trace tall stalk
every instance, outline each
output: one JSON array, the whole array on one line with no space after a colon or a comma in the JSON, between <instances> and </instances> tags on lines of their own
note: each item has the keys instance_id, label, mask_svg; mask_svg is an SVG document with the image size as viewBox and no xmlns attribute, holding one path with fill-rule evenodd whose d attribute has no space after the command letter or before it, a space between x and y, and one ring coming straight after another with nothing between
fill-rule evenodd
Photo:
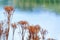
<instances>
[{"instance_id":1,"label":"tall stalk","mask_svg":"<svg viewBox=\"0 0 60 40\"><path fill-rule=\"evenodd\" d=\"M8 29L6 29L6 40L8 40L8 36L10 27L10 19L12 14L10 13L13 11L13 7L9 6L7 6L4 8L7 13L7 19Z\"/></svg>"}]
</instances>

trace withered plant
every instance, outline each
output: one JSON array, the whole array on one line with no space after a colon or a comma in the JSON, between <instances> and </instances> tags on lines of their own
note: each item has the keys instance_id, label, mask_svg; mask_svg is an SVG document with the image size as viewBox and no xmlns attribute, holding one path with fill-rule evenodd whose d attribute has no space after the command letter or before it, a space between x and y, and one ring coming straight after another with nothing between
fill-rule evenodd
<instances>
[{"instance_id":1,"label":"withered plant","mask_svg":"<svg viewBox=\"0 0 60 40\"><path fill-rule=\"evenodd\" d=\"M37 35L40 31L41 28L40 25L35 25L34 27L36 31L35 30L34 40L40 40L39 36Z\"/></svg>"},{"instance_id":2,"label":"withered plant","mask_svg":"<svg viewBox=\"0 0 60 40\"><path fill-rule=\"evenodd\" d=\"M26 21L19 21L18 24L20 24L22 29L22 40L24 40L24 36L25 32L24 31L26 26L28 26L28 22Z\"/></svg>"},{"instance_id":3,"label":"withered plant","mask_svg":"<svg viewBox=\"0 0 60 40\"><path fill-rule=\"evenodd\" d=\"M14 11L14 8L11 6L5 6L4 8L6 12L7 16L7 19L8 29L5 30L6 38L6 40L8 40L8 36L10 27L10 20L12 13L10 13Z\"/></svg>"},{"instance_id":4,"label":"withered plant","mask_svg":"<svg viewBox=\"0 0 60 40\"><path fill-rule=\"evenodd\" d=\"M28 29L29 32L28 40L40 40L41 38L38 36L38 34L40 31L41 37L42 37L42 40L45 40L45 36L47 34L47 30L46 29L43 29L40 27L40 25L32 25L30 26L27 21L24 21L22 20L22 21L17 22L17 24L16 23L12 23L12 24L10 23L11 22L11 16L13 11L14 12L14 8L10 6L6 6L4 8L6 12L7 15L7 24L8 24L8 28L5 29L5 32L3 33L3 28L2 27L3 26L3 23L0 23L0 40L1 40L1 36L2 36L2 34L5 34L6 37L6 40L8 40L8 36L9 36L9 30L10 30L10 26L12 26L13 29L13 37L12 40L14 40L14 33L16 28L17 28L17 24L19 24L21 27L22 28L22 33L21 33L22 34L22 40L24 40L24 35L25 35L26 29ZM48 38L47 40L56 40L52 38ZM20 27L19 27L19 30L20 30ZM11 24L11 25L10 24ZM5 39L4 40L5 40Z\"/></svg>"},{"instance_id":5,"label":"withered plant","mask_svg":"<svg viewBox=\"0 0 60 40\"><path fill-rule=\"evenodd\" d=\"M10 26L10 18L12 14L11 12L14 10L13 7L9 6L7 6L4 8L7 13L6 12L7 16L7 20L9 20L7 22L9 28Z\"/></svg>"},{"instance_id":6,"label":"withered plant","mask_svg":"<svg viewBox=\"0 0 60 40\"><path fill-rule=\"evenodd\" d=\"M40 26L38 25L32 26L34 25L27 27L27 28L29 31L29 39L27 40L39 40L40 39L37 34L40 30Z\"/></svg>"}]
</instances>

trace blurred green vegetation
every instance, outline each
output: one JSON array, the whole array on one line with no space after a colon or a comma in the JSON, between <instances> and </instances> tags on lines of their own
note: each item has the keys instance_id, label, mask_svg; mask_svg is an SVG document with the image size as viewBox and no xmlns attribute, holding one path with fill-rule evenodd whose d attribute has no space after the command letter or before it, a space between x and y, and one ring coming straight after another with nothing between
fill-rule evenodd
<instances>
[{"instance_id":1,"label":"blurred green vegetation","mask_svg":"<svg viewBox=\"0 0 60 40\"><path fill-rule=\"evenodd\" d=\"M0 6L1 4L4 5L8 5L6 4L10 5L9 4L12 5L13 5L18 8L26 10L33 10L31 9L36 8L42 6L45 8L50 9L59 13L60 13L60 0L1 0L0 2ZM11 3L12 4L10 4L10 3Z\"/></svg>"},{"instance_id":2,"label":"blurred green vegetation","mask_svg":"<svg viewBox=\"0 0 60 40\"><path fill-rule=\"evenodd\" d=\"M45 8L50 9L56 12L60 13L60 0L12 0L15 1L14 3L16 7L23 9L27 10L26 9L32 10L33 8L37 8L39 6L43 6Z\"/></svg>"}]
</instances>

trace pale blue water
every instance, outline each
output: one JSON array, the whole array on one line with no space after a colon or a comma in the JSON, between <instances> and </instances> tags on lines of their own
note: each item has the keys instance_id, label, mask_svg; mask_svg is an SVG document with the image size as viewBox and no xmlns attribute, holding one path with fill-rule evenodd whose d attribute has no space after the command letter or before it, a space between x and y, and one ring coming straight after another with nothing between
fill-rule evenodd
<instances>
[{"instance_id":1,"label":"pale blue water","mask_svg":"<svg viewBox=\"0 0 60 40\"><path fill-rule=\"evenodd\" d=\"M60 15L56 15L55 12L49 11L51 10L45 10L41 9L37 11L37 10L32 11L34 12L28 11L29 12L25 11L21 11L15 10L15 11L12 18L11 22L14 23L12 22L17 22L21 20L25 20L29 22L30 25L34 25L38 24L43 28L48 30L48 34L46 35L47 39L49 37L57 39L55 40L60 40L59 36L60 38ZM5 20L6 18L5 19L6 15L5 17L3 13L4 13L4 11L2 7L0 9L0 20ZM15 40L21 40L21 34L19 38L18 29L18 27L15 32L14 39ZM9 40L13 39L12 38L12 28L10 29ZM27 36L27 35L28 34L24 35ZM26 39L25 38L25 40L26 40Z\"/></svg>"}]
</instances>

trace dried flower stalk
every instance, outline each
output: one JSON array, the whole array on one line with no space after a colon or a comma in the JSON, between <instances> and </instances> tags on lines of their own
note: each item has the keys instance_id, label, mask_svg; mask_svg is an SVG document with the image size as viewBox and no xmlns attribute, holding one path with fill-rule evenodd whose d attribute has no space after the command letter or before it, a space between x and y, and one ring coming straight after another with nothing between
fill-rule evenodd
<instances>
[{"instance_id":1,"label":"dried flower stalk","mask_svg":"<svg viewBox=\"0 0 60 40\"><path fill-rule=\"evenodd\" d=\"M32 40L30 39L35 40L39 40L39 37L37 35L38 31L39 33L40 27L39 25L34 25L36 26L30 26L26 28L29 30L29 35L30 33L29 38L29 40Z\"/></svg>"},{"instance_id":2,"label":"dried flower stalk","mask_svg":"<svg viewBox=\"0 0 60 40\"><path fill-rule=\"evenodd\" d=\"M10 27L10 22L11 12L14 10L12 6L5 6L4 8L8 15L7 17L8 21L7 20L8 27L9 28L5 30L6 38L6 40L8 40L9 29Z\"/></svg>"},{"instance_id":3,"label":"dried flower stalk","mask_svg":"<svg viewBox=\"0 0 60 40\"><path fill-rule=\"evenodd\" d=\"M28 26L28 22L26 21L19 21L18 24L20 24L22 29L22 40L24 40L24 30L26 26L27 24Z\"/></svg>"},{"instance_id":4,"label":"dried flower stalk","mask_svg":"<svg viewBox=\"0 0 60 40\"><path fill-rule=\"evenodd\" d=\"M17 27L18 26L14 23L13 25L12 23L13 33L13 39L11 40L14 40L14 34L15 30Z\"/></svg>"}]
</instances>

